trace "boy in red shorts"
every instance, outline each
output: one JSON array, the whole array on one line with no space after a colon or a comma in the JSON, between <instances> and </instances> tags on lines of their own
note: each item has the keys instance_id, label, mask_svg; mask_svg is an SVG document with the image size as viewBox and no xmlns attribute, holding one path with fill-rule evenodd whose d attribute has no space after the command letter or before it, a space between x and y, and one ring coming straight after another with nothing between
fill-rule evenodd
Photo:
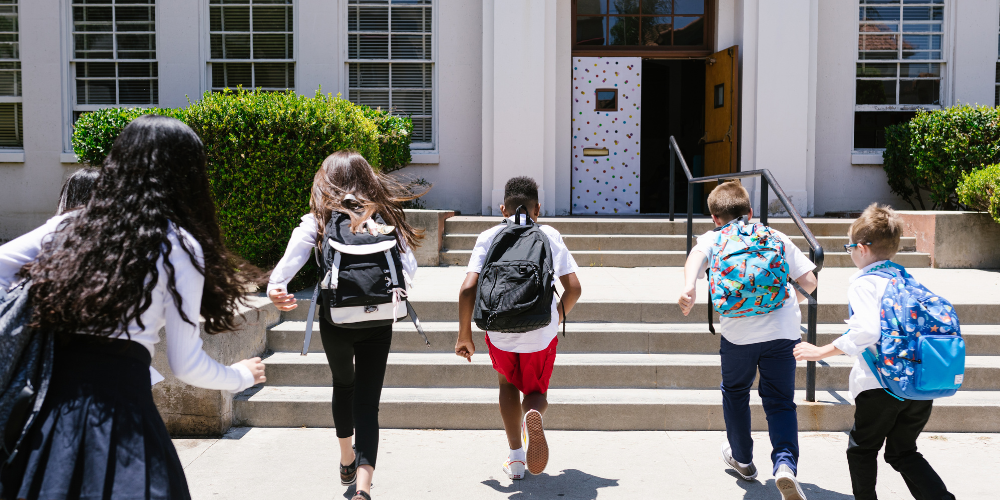
<instances>
[{"instance_id":1,"label":"boy in red shorts","mask_svg":"<svg viewBox=\"0 0 1000 500\"><path fill-rule=\"evenodd\" d=\"M581 287L576 275L577 265L563 241L559 232L547 225L538 226L549 239L554 273L559 278L564 290L560 306L558 296L553 297L551 322L538 330L520 333L487 332L486 340L493 366L498 373L500 410L510 450L503 469L510 479L523 479L525 467L533 474L540 474L548 463L548 449L541 420L547 406L546 394L556 355L558 327L564 315L571 311L581 294ZM461 288L459 302L459 334L455 349L456 354L470 360L475 351L471 328L479 276L494 238L504 225L498 225L482 233L478 238L467 268L467 277ZM513 222L513 213L516 207L524 206L533 221L537 221L540 212L537 183L529 177L514 177L507 182L502 213Z\"/></svg>"}]
</instances>

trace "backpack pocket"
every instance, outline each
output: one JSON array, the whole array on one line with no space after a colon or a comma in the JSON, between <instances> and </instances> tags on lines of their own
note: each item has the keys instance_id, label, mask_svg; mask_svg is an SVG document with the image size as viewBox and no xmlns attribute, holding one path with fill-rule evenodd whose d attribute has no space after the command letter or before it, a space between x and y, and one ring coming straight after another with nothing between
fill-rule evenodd
<instances>
[{"instance_id":1,"label":"backpack pocket","mask_svg":"<svg viewBox=\"0 0 1000 500\"><path fill-rule=\"evenodd\" d=\"M921 362L916 363L915 384L917 389L921 391L942 391L957 390L962 384L964 380L965 356L965 343L962 337L954 335L925 335L917 338L916 355Z\"/></svg>"},{"instance_id":2,"label":"backpack pocket","mask_svg":"<svg viewBox=\"0 0 1000 500\"><path fill-rule=\"evenodd\" d=\"M388 291L391 284L391 279L380 264L368 262L348 265L340 269L338 287L336 291L336 307L347 307L361 305L381 304L390 301Z\"/></svg>"},{"instance_id":3,"label":"backpack pocket","mask_svg":"<svg viewBox=\"0 0 1000 500\"><path fill-rule=\"evenodd\" d=\"M516 315L535 306L541 296L542 286L540 269L536 262L525 261L507 261L490 264L480 278L483 282L485 293L480 297L482 310L490 312L490 317L500 317Z\"/></svg>"}]
</instances>

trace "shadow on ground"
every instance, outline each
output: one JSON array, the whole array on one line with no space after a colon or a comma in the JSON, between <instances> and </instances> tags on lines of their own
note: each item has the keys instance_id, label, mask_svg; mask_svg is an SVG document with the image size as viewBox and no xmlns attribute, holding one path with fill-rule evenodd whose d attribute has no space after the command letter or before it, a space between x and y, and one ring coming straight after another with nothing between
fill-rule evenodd
<instances>
[{"instance_id":1,"label":"shadow on ground","mask_svg":"<svg viewBox=\"0 0 1000 500\"><path fill-rule=\"evenodd\" d=\"M599 477L574 469L567 469L554 476L544 473L536 476L527 474L524 480L515 481L509 486L501 485L499 481L492 479L481 482L500 493L509 494L508 500L522 500L530 498L540 498L564 500L594 500L598 498L599 488L618 487L618 479L608 479Z\"/></svg>"},{"instance_id":2,"label":"shadow on ground","mask_svg":"<svg viewBox=\"0 0 1000 500\"><path fill-rule=\"evenodd\" d=\"M736 484L745 491L743 500L772 500L780 496L776 487L774 478L762 483L758 480L748 481L742 479L732 469L725 472L736 479ZM854 500L853 495L847 495L842 493L831 491L810 483L800 482L801 487L806 496L810 500Z\"/></svg>"}]
</instances>

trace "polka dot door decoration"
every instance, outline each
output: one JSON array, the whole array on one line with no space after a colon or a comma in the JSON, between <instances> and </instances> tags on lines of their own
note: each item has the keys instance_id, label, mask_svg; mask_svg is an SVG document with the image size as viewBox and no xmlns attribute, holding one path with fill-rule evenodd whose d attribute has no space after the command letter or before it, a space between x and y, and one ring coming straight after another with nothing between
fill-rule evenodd
<instances>
[{"instance_id":1,"label":"polka dot door decoration","mask_svg":"<svg viewBox=\"0 0 1000 500\"><path fill-rule=\"evenodd\" d=\"M639 168L641 101L641 57L573 57L572 124L572 214L639 214ZM597 111L597 89L604 91L611 89L617 90L617 111Z\"/></svg>"}]
</instances>

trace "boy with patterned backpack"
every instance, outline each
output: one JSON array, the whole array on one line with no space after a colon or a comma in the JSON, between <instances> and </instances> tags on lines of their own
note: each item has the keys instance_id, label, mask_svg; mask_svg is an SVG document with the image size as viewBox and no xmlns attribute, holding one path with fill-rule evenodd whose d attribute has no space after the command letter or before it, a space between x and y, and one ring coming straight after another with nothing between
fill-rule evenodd
<instances>
[{"instance_id":1,"label":"boy with patterned backpack","mask_svg":"<svg viewBox=\"0 0 1000 500\"><path fill-rule=\"evenodd\" d=\"M817 361L837 354L848 354L856 357L850 377L850 390L855 401L855 422L850 434L847 456L855 499L876 499L877 455L885 442L885 461L901 474L914 497L924 499L954 499L939 476L917 450L916 440L931 416L933 399L953 395L964 379L965 349L956 312L948 301L930 292L897 264L890 261L899 248L902 222L892 209L872 203L851 226L846 248L860 271L852 276L848 291L849 309L848 332L824 348L801 342L795 349L796 360Z\"/></svg>"},{"instance_id":2,"label":"boy with patterned backpack","mask_svg":"<svg viewBox=\"0 0 1000 500\"><path fill-rule=\"evenodd\" d=\"M685 289L678 301L684 315L689 314L694 305L696 280L709 269L709 290L711 303L720 314L723 410L728 440L722 447L722 460L745 480L753 480L758 474L752 460L751 420L749 394L758 369L761 377L758 389L767 418L772 447L771 457L776 486L785 500L806 500L796 478L798 453L796 406L794 400L796 363L792 353L794 346L801 341L801 314L797 303L806 299L788 283L793 278L807 293L815 289L814 264L782 233L761 224L748 222L753 214L748 193L738 181L719 184L710 194L707 201L716 229L699 237L685 264Z\"/></svg>"}]
</instances>

